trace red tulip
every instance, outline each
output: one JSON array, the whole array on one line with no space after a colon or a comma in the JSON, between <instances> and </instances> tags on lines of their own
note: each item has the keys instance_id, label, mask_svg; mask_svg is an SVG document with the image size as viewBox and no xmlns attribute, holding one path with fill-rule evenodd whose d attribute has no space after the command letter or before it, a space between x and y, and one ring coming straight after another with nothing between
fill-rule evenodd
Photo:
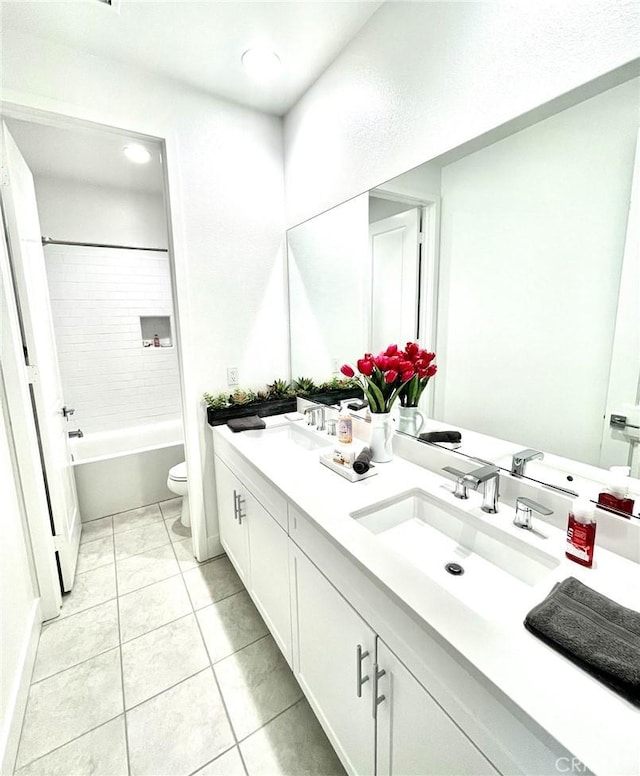
<instances>
[{"instance_id":1,"label":"red tulip","mask_svg":"<svg viewBox=\"0 0 640 776\"><path fill-rule=\"evenodd\" d=\"M373 360L365 358L357 360L357 365L359 372L366 376L370 376L373 372L374 364Z\"/></svg>"},{"instance_id":2,"label":"red tulip","mask_svg":"<svg viewBox=\"0 0 640 776\"><path fill-rule=\"evenodd\" d=\"M405 352L409 359L413 359L418 355L419 347L417 343L408 342L406 346Z\"/></svg>"},{"instance_id":3,"label":"red tulip","mask_svg":"<svg viewBox=\"0 0 640 776\"><path fill-rule=\"evenodd\" d=\"M437 365L433 364L431 364L426 370L426 375L427 377L431 377L435 375L437 371Z\"/></svg>"},{"instance_id":4,"label":"red tulip","mask_svg":"<svg viewBox=\"0 0 640 776\"><path fill-rule=\"evenodd\" d=\"M376 356L374 360L375 364L380 370L384 372L388 369L388 365L389 359L382 353Z\"/></svg>"},{"instance_id":5,"label":"red tulip","mask_svg":"<svg viewBox=\"0 0 640 776\"><path fill-rule=\"evenodd\" d=\"M390 357L396 355L398 352L398 346L394 344L388 346L384 354L385 355Z\"/></svg>"},{"instance_id":6,"label":"red tulip","mask_svg":"<svg viewBox=\"0 0 640 776\"><path fill-rule=\"evenodd\" d=\"M402 372L409 370L413 371L414 370L414 366L412 362L410 361L405 360L400 363L398 369Z\"/></svg>"},{"instance_id":7,"label":"red tulip","mask_svg":"<svg viewBox=\"0 0 640 776\"><path fill-rule=\"evenodd\" d=\"M384 379L387 384L391 384L395 382L398 376L398 372L392 369L384 373Z\"/></svg>"},{"instance_id":8,"label":"red tulip","mask_svg":"<svg viewBox=\"0 0 640 776\"><path fill-rule=\"evenodd\" d=\"M353 369L349 365L345 364L340 369L341 373L348 377L354 377L355 373Z\"/></svg>"},{"instance_id":9,"label":"red tulip","mask_svg":"<svg viewBox=\"0 0 640 776\"><path fill-rule=\"evenodd\" d=\"M406 372L402 373L401 378L402 382L406 382L413 378L415 374L413 370L413 369L405 371Z\"/></svg>"},{"instance_id":10,"label":"red tulip","mask_svg":"<svg viewBox=\"0 0 640 776\"><path fill-rule=\"evenodd\" d=\"M394 355L396 356L389 357L387 363L387 369L394 369L397 371L399 371L402 358L398 355Z\"/></svg>"}]
</instances>

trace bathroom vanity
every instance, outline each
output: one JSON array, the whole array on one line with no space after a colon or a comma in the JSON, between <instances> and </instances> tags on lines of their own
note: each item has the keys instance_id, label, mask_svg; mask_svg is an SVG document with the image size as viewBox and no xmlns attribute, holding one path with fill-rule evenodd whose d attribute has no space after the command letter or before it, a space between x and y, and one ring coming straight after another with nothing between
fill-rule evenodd
<instances>
[{"instance_id":1,"label":"bathroom vanity","mask_svg":"<svg viewBox=\"0 0 640 776\"><path fill-rule=\"evenodd\" d=\"M571 575L620 603L638 609L639 564L598 545L594 569L583 569L564 558L564 530L549 523L536 523L536 531L522 531L513 525L514 509L501 499L498 515L481 511L481 494L472 493L466 502L453 497L451 481L411 459L411 451L426 447L412 440L392 462L378 465L378 475L354 484L319 464L319 451L331 444L327 436L277 416L262 430L234 434L226 427L213 428L221 541L347 771L354 774L474 774L526 774L589 773L632 776L640 771L640 711L526 631L522 623L527 612L546 596L555 583ZM455 576L445 570L446 562L457 562L466 572Z\"/></svg>"}]
</instances>

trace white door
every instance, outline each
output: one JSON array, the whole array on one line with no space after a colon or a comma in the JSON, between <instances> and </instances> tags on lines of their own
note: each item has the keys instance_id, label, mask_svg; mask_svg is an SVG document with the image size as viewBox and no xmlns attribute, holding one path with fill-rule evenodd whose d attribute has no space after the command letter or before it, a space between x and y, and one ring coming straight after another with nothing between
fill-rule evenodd
<instances>
[{"instance_id":1,"label":"white door","mask_svg":"<svg viewBox=\"0 0 640 776\"><path fill-rule=\"evenodd\" d=\"M403 344L416 339L418 318L419 258L419 224L420 208L415 207L405 212L394 215L371 224L369 229L371 257L371 314L370 351L376 353L393 343Z\"/></svg>"},{"instance_id":2,"label":"white door","mask_svg":"<svg viewBox=\"0 0 640 776\"><path fill-rule=\"evenodd\" d=\"M2 127L2 154L3 180L0 189L8 239L9 254L22 326L26 362L30 367L31 379L43 468L63 588L66 592L73 586L81 529L81 522L68 442L68 424L63 412L64 403L58 366L41 234L32 176L13 139L3 122Z\"/></svg>"},{"instance_id":3,"label":"white door","mask_svg":"<svg viewBox=\"0 0 640 776\"><path fill-rule=\"evenodd\" d=\"M375 645L375 634L308 558L290 541L294 615L294 673L333 746L348 773L369 776L375 772L375 725L372 710L371 678Z\"/></svg>"},{"instance_id":4,"label":"white door","mask_svg":"<svg viewBox=\"0 0 640 776\"><path fill-rule=\"evenodd\" d=\"M291 651L291 622L289 584L289 540L287 534L276 521L248 491L246 495L249 533L249 547L251 571L250 592L255 603L280 649L290 665L292 664Z\"/></svg>"},{"instance_id":5,"label":"white door","mask_svg":"<svg viewBox=\"0 0 640 776\"><path fill-rule=\"evenodd\" d=\"M377 683L378 698L384 697L377 708L377 776L497 776L498 772L384 643L378 637L377 652L377 662L380 671L385 671Z\"/></svg>"},{"instance_id":6,"label":"white door","mask_svg":"<svg viewBox=\"0 0 640 776\"><path fill-rule=\"evenodd\" d=\"M246 500L243 486L240 482L219 457L215 455L215 471L219 526L221 543L245 587L249 588L249 558L248 529L246 515Z\"/></svg>"}]
</instances>

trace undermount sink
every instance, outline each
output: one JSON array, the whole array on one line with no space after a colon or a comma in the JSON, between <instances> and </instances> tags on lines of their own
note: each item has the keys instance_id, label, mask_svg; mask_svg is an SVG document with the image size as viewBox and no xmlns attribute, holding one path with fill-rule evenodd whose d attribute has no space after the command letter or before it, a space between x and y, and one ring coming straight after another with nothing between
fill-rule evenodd
<instances>
[{"instance_id":1,"label":"undermount sink","mask_svg":"<svg viewBox=\"0 0 640 776\"><path fill-rule=\"evenodd\" d=\"M320 436L318 432L311 431L302 426L290 422L285 424L268 427L260 430L250 430L242 432L244 437L265 440L279 444L287 444L292 443L304 450L317 450L331 445L331 440L327 435L326 439Z\"/></svg>"},{"instance_id":2,"label":"undermount sink","mask_svg":"<svg viewBox=\"0 0 640 776\"><path fill-rule=\"evenodd\" d=\"M505 532L483 519L434 498L424 491L415 489L354 513L350 516L378 537L382 542L477 611L493 616L498 614L510 600L517 601L519 594L542 581L559 566L559 559Z\"/></svg>"}]
</instances>

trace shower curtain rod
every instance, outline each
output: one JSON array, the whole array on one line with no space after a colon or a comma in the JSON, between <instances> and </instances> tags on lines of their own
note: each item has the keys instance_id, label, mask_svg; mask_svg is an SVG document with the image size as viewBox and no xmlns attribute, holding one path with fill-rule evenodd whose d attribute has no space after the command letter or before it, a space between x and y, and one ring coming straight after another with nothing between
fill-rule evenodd
<instances>
[{"instance_id":1,"label":"shower curtain rod","mask_svg":"<svg viewBox=\"0 0 640 776\"><path fill-rule=\"evenodd\" d=\"M153 248L119 245L114 245L95 243L88 243L57 240L48 237L42 236L42 245L60 245L88 247L120 249L146 251L168 252L168 249L164 248Z\"/></svg>"}]
</instances>

